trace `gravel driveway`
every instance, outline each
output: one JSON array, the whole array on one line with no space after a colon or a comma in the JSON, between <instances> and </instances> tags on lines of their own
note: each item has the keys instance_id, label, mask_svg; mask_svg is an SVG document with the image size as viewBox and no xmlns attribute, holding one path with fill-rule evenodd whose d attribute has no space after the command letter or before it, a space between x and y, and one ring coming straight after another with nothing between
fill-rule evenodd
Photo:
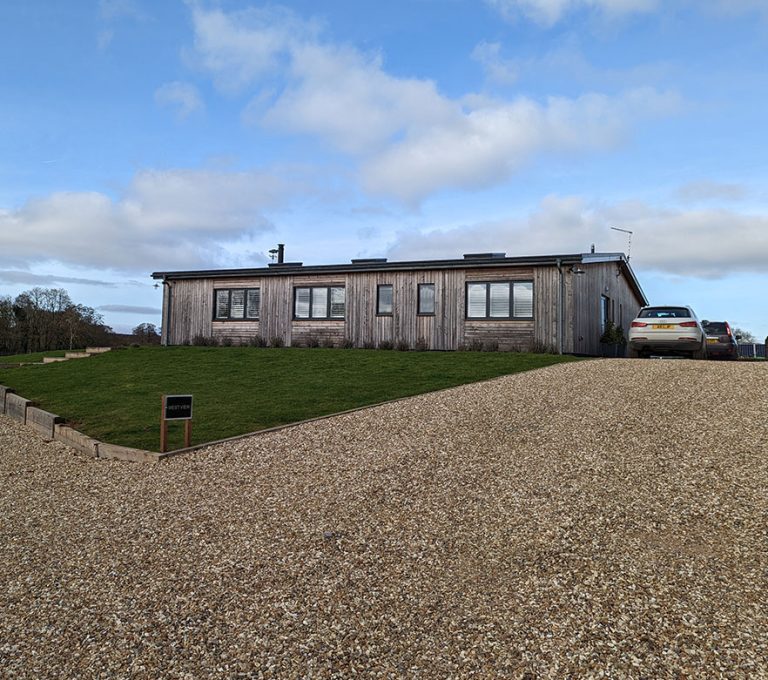
<instances>
[{"instance_id":1,"label":"gravel driveway","mask_svg":"<svg viewBox=\"0 0 768 680\"><path fill-rule=\"evenodd\" d=\"M562 365L445 391L202 450L154 466L87 459L56 443L47 443L0 415L0 677L319 677L617 677L768 677L768 363L603 360Z\"/></svg>"}]
</instances>

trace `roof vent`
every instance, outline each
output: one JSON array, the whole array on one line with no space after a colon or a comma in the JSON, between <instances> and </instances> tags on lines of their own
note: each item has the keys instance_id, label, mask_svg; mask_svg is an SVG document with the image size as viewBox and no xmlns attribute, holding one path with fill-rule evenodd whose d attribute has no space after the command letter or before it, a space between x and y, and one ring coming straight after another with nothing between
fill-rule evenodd
<instances>
[{"instance_id":1,"label":"roof vent","mask_svg":"<svg viewBox=\"0 0 768 680\"><path fill-rule=\"evenodd\" d=\"M468 253L463 255L465 260L488 259L500 259L506 257L506 252L493 252L491 253Z\"/></svg>"},{"instance_id":2,"label":"roof vent","mask_svg":"<svg viewBox=\"0 0 768 680\"><path fill-rule=\"evenodd\" d=\"M386 263L388 258L357 258L351 260L351 263L356 264L367 264Z\"/></svg>"}]
</instances>

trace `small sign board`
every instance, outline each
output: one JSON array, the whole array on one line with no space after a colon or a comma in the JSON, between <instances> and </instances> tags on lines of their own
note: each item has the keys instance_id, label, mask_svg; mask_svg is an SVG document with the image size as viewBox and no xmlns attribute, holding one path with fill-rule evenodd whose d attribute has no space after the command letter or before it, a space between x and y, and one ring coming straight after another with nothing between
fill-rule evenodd
<instances>
[{"instance_id":1,"label":"small sign board","mask_svg":"<svg viewBox=\"0 0 768 680\"><path fill-rule=\"evenodd\" d=\"M192 420L192 415L193 395L165 395L163 398L163 416L164 420Z\"/></svg>"}]
</instances>

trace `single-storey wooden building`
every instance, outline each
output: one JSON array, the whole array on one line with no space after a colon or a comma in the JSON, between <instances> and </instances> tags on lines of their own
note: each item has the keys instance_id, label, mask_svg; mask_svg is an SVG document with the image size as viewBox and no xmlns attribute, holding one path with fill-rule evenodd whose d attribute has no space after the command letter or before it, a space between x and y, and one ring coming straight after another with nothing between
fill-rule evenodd
<instances>
[{"instance_id":1,"label":"single-storey wooden building","mask_svg":"<svg viewBox=\"0 0 768 680\"><path fill-rule=\"evenodd\" d=\"M281 246L278 261L262 268L197 271L156 272L151 275L164 283L162 341L166 345L189 344L201 337L231 338L234 344L247 344L256 336L288 346L325 345L368 347L388 343L446 351L478 346L525 350L536 348L576 354L599 354L601 333L607 320L626 327L647 300L625 256L621 253L596 253L508 258L504 253L465 254L463 259L392 262L382 258L352 260L349 264L306 266L298 262L283 262Z\"/></svg>"}]
</instances>

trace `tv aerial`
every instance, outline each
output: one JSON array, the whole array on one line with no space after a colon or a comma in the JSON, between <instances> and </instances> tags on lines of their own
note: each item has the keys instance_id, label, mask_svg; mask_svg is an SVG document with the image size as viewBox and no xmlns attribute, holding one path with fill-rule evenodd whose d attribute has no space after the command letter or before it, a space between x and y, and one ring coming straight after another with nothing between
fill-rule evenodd
<instances>
[{"instance_id":1,"label":"tv aerial","mask_svg":"<svg viewBox=\"0 0 768 680\"><path fill-rule=\"evenodd\" d=\"M632 239L633 231L621 228L614 227L610 227L610 229L628 234L627 258L628 263L630 259L631 243Z\"/></svg>"}]
</instances>

